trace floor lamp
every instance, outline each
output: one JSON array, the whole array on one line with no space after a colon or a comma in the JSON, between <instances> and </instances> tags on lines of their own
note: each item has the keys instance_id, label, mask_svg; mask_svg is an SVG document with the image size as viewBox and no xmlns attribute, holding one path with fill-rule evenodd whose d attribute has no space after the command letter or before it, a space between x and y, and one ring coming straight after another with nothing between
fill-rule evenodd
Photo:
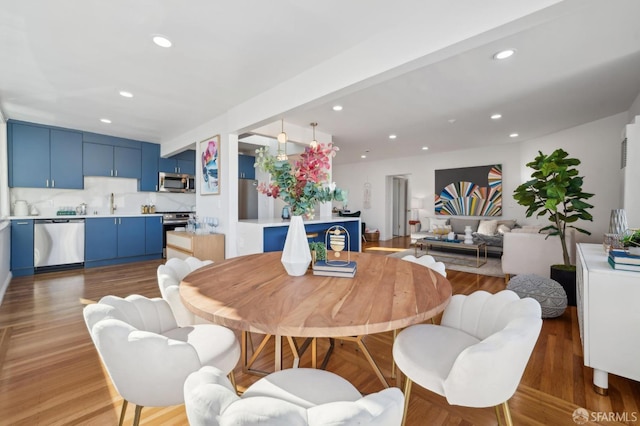
<instances>
[{"instance_id":1,"label":"floor lamp","mask_svg":"<svg viewBox=\"0 0 640 426\"><path fill-rule=\"evenodd\" d=\"M413 220L419 221L419 210L424 208L424 198L414 197L412 197L411 202L411 207L413 214Z\"/></svg>"}]
</instances>

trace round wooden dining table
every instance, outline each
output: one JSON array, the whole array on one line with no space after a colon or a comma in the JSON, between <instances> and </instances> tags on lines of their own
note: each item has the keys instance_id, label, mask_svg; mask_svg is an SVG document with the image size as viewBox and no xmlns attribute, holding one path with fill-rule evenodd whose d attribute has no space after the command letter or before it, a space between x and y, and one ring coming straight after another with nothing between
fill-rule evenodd
<instances>
[{"instance_id":1,"label":"round wooden dining table","mask_svg":"<svg viewBox=\"0 0 640 426\"><path fill-rule=\"evenodd\" d=\"M187 275L180 284L180 295L186 307L200 318L244 332L254 332L276 336L276 352L283 337L336 338L354 337L384 385L388 385L362 340L362 336L396 330L427 320L443 311L452 296L452 289L448 280L438 273L422 265L387 256L364 253L350 253L350 259L358 264L354 278L315 276L311 270L300 277L289 276L280 262L281 252L269 252L232 258L203 267ZM282 368L277 359L282 353L276 353L276 369ZM243 340L243 350L246 361L246 346ZM343 260L348 254L342 253Z\"/></svg>"}]
</instances>

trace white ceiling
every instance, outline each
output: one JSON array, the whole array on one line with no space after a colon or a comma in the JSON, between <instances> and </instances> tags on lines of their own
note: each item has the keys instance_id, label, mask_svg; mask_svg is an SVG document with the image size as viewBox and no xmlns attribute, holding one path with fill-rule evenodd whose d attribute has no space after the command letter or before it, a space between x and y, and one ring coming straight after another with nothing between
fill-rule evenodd
<instances>
[{"instance_id":1,"label":"white ceiling","mask_svg":"<svg viewBox=\"0 0 640 426\"><path fill-rule=\"evenodd\" d=\"M0 109L5 118L29 121L155 142L168 141L289 80L370 40L383 39L390 29L413 24L420 18L432 23L439 19L450 25L470 7L471 1L379 0L242 0L230 1L194 0L183 2L164 0L0 0ZM335 163L357 162L368 149L368 160L408 156L514 142L508 134L518 132L517 142L530 139L628 110L640 91L640 0L567 0L560 5L438 50L419 67L415 63L359 87L351 85L322 99L270 117L303 127L318 121L317 130L331 135L342 150ZM170 50L157 47L150 42L152 34L166 34L175 44ZM516 56L501 62L490 59L494 52L506 47L517 48ZM514 0L486 0L487 16ZM119 97L118 90L132 91L133 99ZM488 119L495 111L504 114L499 122ZM337 114L330 108L340 103L345 109ZM99 121L100 117L112 119L110 126ZM393 143L387 138L390 133L399 135Z\"/></svg>"}]
</instances>

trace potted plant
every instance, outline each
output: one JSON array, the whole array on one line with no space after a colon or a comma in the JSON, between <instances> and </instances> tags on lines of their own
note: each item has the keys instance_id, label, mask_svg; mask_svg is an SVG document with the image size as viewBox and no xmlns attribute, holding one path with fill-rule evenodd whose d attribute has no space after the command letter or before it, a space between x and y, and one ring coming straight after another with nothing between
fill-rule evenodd
<instances>
[{"instance_id":1,"label":"potted plant","mask_svg":"<svg viewBox=\"0 0 640 426\"><path fill-rule=\"evenodd\" d=\"M540 151L537 157L526 165L535 171L531 174L532 179L522 184L516 188L513 195L518 204L527 207L526 217L531 217L534 213L538 217L546 215L551 224L542 228L540 232L549 231L549 236L558 236L562 246L563 264L551 265L551 277L562 284L565 289L570 305L575 305L575 265L572 265L566 240L567 228L572 228L578 232L589 235L591 233L574 225L579 220L594 221L588 210L594 206L584 201L595 195L582 191L583 180L576 167L581 163L579 159L569 157L567 152L559 148L549 155L545 155Z\"/></svg>"},{"instance_id":2,"label":"potted plant","mask_svg":"<svg viewBox=\"0 0 640 426\"><path fill-rule=\"evenodd\" d=\"M317 242L311 241L313 242L309 242L309 247L311 252L312 260L311 264L313 265L318 260L326 260L326 247L323 242L315 241Z\"/></svg>"},{"instance_id":3,"label":"potted plant","mask_svg":"<svg viewBox=\"0 0 640 426\"><path fill-rule=\"evenodd\" d=\"M629 252L629 254L636 256L640 256L640 229L635 231L627 230L623 235L621 241L625 250Z\"/></svg>"}]
</instances>

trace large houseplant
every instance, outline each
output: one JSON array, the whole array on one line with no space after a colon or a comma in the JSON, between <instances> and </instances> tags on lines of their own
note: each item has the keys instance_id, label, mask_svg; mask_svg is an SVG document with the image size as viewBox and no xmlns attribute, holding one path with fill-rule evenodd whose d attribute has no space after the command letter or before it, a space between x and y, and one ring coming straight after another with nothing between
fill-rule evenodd
<instances>
[{"instance_id":1,"label":"large houseplant","mask_svg":"<svg viewBox=\"0 0 640 426\"><path fill-rule=\"evenodd\" d=\"M522 184L516 188L513 195L515 200L521 205L527 207L526 216L530 217L536 213L537 217L546 216L551 223L547 226L542 228L540 232L547 231L550 236L558 236L562 246L563 264L551 266L551 276L560 282L563 270L568 272L570 282L561 283L565 288L570 304L575 304L575 265L571 264L566 238L568 228L572 228L581 233L589 235L588 231L574 225L581 220L593 221L592 215L587 211L594 206L584 201L595 195L582 191L583 180L576 167L580 164L580 160L568 157L568 153L562 149L558 149L549 155L545 155L540 151L537 157L526 165L535 171L531 174L532 179Z\"/></svg>"}]
</instances>

